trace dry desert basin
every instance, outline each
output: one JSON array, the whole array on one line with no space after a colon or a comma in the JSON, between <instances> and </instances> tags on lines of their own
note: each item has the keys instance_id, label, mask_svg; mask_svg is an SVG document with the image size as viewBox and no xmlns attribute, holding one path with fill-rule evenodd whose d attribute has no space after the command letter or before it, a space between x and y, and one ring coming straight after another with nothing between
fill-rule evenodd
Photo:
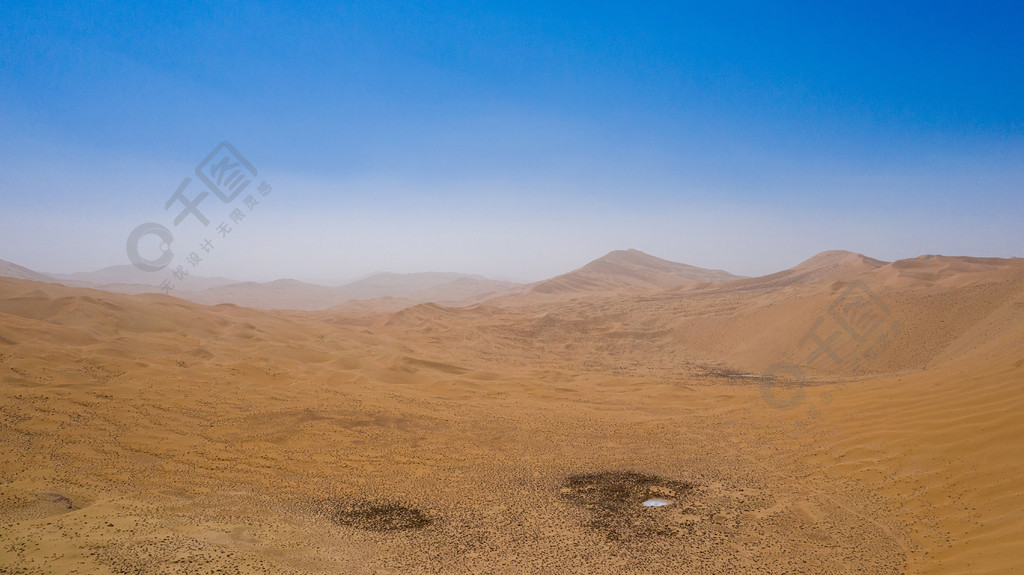
<instances>
[{"instance_id":1,"label":"dry desert basin","mask_svg":"<svg viewBox=\"0 0 1024 575\"><path fill-rule=\"evenodd\" d=\"M0 573L353 573L812 573L1024 573L1024 260L933 256L886 262L848 252L827 252L773 275L746 279L622 250L550 280L442 303L376 298L315 309L316 305L275 307L266 295L235 290L238 304L186 301L190 294L129 294L15 277L0 277Z\"/></svg>"}]
</instances>

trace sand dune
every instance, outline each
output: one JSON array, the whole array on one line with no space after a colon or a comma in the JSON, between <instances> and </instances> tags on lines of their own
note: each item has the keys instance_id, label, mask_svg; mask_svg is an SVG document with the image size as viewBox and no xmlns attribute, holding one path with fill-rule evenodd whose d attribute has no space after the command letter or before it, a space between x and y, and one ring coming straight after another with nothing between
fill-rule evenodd
<instances>
[{"instance_id":1,"label":"sand dune","mask_svg":"<svg viewBox=\"0 0 1024 575\"><path fill-rule=\"evenodd\" d=\"M462 308L402 299L347 304L324 311L261 311L233 305L205 306L162 295L134 296L0 277L0 572L56 573L223 572L262 573L1010 573L1024 570L1024 487L1019 480L1024 468L1024 260L929 256L889 263L846 252L827 252L785 271L762 278L737 278L661 264L640 253L616 252L607 261L534 292L526 288ZM650 497L667 500L665 507L643 507Z\"/></svg>"},{"instance_id":2,"label":"sand dune","mask_svg":"<svg viewBox=\"0 0 1024 575\"><path fill-rule=\"evenodd\" d=\"M7 277L21 279L25 279L42 282L52 282L57 281L51 276L36 272L30 269L4 260L0 260L0 277Z\"/></svg>"},{"instance_id":3,"label":"sand dune","mask_svg":"<svg viewBox=\"0 0 1024 575\"><path fill-rule=\"evenodd\" d=\"M510 290L506 293L497 295L502 303L508 305L525 302L568 300L575 297L603 294L631 292L658 291L673 287L703 283L720 283L740 278L725 271L706 269L661 259L634 249L613 251L575 270L552 278Z\"/></svg>"},{"instance_id":4,"label":"sand dune","mask_svg":"<svg viewBox=\"0 0 1024 575\"><path fill-rule=\"evenodd\" d=\"M888 263L851 252L839 250L833 250L820 253L792 268L765 276L740 280L731 283L731 289L777 289L800 284L821 284L849 278L861 273L880 267Z\"/></svg>"}]
</instances>

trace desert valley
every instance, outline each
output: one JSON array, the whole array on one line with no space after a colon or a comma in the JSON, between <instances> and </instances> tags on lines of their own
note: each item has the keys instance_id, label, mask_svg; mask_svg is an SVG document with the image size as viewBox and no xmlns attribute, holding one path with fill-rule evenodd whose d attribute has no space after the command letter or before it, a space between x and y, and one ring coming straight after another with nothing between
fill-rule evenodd
<instances>
[{"instance_id":1,"label":"desert valley","mask_svg":"<svg viewBox=\"0 0 1024 575\"><path fill-rule=\"evenodd\" d=\"M888 263L850 252L826 251L779 273L751 278L680 264L632 250L612 252L572 272L526 285L453 274L382 276L338 289L286 281L258 284L211 278L167 295L122 273L53 277L5 262L0 267L0 542L0 573L814 573L1024 573L1024 260L927 255Z\"/></svg>"}]
</instances>

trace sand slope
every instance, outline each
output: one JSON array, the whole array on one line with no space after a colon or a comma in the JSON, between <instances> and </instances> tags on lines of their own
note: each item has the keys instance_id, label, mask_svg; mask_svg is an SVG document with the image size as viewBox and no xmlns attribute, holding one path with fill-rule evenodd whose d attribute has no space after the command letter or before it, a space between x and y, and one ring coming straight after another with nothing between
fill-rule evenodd
<instances>
[{"instance_id":1,"label":"sand slope","mask_svg":"<svg viewBox=\"0 0 1024 575\"><path fill-rule=\"evenodd\" d=\"M8 277L20 279L25 279L42 282L52 282L56 281L53 277L40 273L34 271L28 268L4 260L0 260L0 277Z\"/></svg>"},{"instance_id":2,"label":"sand slope","mask_svg":"<svg viewBox=\"0 0 1024 575\"><path fill-rule=\"evenodd\" d=\"M573 271L551 278L510 290L491 299L506 305L563 300L605 294L635 293L657 291L679 286L730 281L740 277L721 270L710 270L662 259L634 249L613 251Z\"/></svg>"},{"instance_id":3,"label":"sand slope","mask_svg":"<svg viewBox=\"0 0 1024 575\"><path fill-rule=\"evenodd\" d=\"M826 253L779 275L714 283L605 291L564 299L497 299L465 308L420 303L400 310L348 306L325 311L260 311L229 305L208 307L160 295L131 296L0 277L0 548L0 571L32 573L262 573L1009 573L1024 570L1024 484L1020 483L1024 428L1024 261L929 256L889 263L846 253ZM668 498L667 508L644 508L648 497ZM825 353L808 333L830 343Z\"/></svg>"}]
</instances>

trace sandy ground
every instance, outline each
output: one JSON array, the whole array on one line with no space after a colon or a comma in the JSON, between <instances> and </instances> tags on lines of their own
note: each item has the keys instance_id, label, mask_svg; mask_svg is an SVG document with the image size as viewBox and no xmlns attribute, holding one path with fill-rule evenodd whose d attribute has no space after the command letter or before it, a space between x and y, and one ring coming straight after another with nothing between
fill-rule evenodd
<instances>
[{"instance_id":1,"label":"sandy ground","mask_svg":"<svg viewBox=\"0 0 1024 575\"><path fill-rule=\"evenodd\" d=\"M837 255L790 275L638 294L495 301L457 310L428 304L393 312L263 312L230 306L206 307L162 296L129 296L0 277L0 573L1012 573L1024 570L1024 262L927 257L889 264ZM654 496L672 503L662 508L641 505Z\"/></svg>"}]
</instances>

